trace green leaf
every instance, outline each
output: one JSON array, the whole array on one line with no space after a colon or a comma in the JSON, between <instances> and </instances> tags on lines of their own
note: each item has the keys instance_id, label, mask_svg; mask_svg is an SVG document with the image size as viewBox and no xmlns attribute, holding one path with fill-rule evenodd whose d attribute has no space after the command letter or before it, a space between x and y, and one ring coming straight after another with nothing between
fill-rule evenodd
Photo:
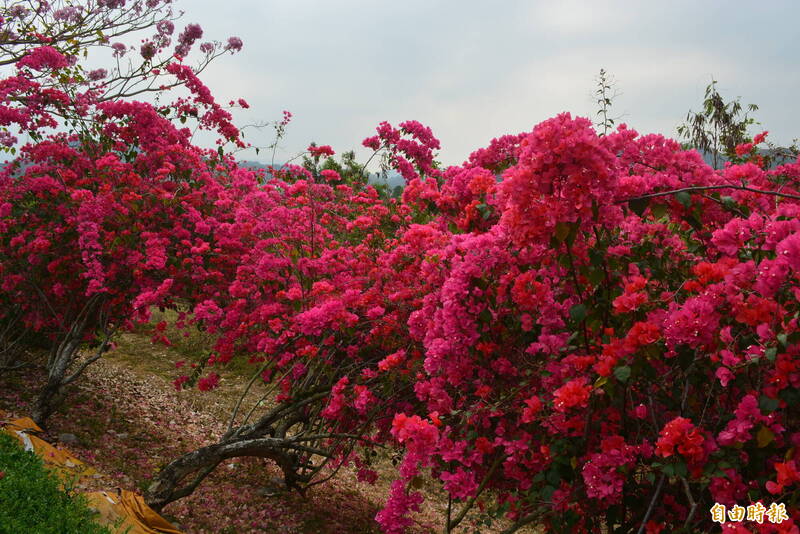
<instances>
[{"instance_id":1,"label":"green leaf","mask_svg":"<svg viewBox=\"0 0 800 534\"><path fill-rule=\"evenodd\" d=\"M763 395L759 399L759 409L763 412L769 413L773 412L779 408L780 402L778 399L774 399Z\"/></svg>"},{"instance_id":2,"label":"green leaf","mask_svg":"<svg viewBox=\"0 0 800 534\"><path fill-rule=\"evenodd\" d=\"M628 202L629 208L637 215L641 217L643 215L649 204L649 199L645 198L639 199L633 199Z\"/></svg>"},{"instance_id":3,"label":"green leaf","mask_svg":"<svg viewBox=\"0 0 800 534\"><path fill-rule=\"evenodd\" d=\"M555 237L557 242L561 243L565 241L569 235L571 228L570 223L562 222L558 222L555 227Z\"/></svg>"},{"instance_id":4,"label":"green leaf","mask_svg":"<svg viewBox=\"0 0 800 534\"><path fill-rule=\"evenodd\" d=\"M604 266L605 258L604 254L600 251L595 248L590 248L588 252L589 256L590 262L592 266L601 268Z\"/></svg>"},{"instance_id":5,"label":"green leaf","mask_svg":"<svg viewBox=\"0 0 800 534\"><path fill-rule=\"evenodd\" d=\"M603 386L608 382L608 378L606 377L600 377L595 381L594 386L595 389L599 388Z\"/></svg>"},{"instance_id":6,"label":"green leaf","mask_svg":"<svg viewBox=\"0 0 800 534\"><path fill-rule=\"evenodd\" d=\"M658 203L660 204L655 204L650 206L651 213L655 219L661 219L667 212L667 206L664 204Z\"/></svg>"},{"instance_id":7,"label":"green leaf","mask_svg":"<svg viewBox=\"0 0 800 534\"><path fill-rule=\"evenodd\" d=\"M771 362L775 361L777 353L777 347L771 347L767 349L766 349L764 354L767 359Z\"/></svg>"},{"instance_id":8,"label":"green leaf","mask_svg":"<svg viewBox=\"0 0 800 534\"><path fill-rule=\"evenodd\" d=\"M794 388L786 388L779 393L780 398L786 402L791 405L800 404L800 391Z\"/></svg>"},{"instance_id":9,"label":"green leaf","mask_svg":"<svg viewBox=\"0 0 800 534\"><path fill-rule=\"evenodd\" d=\"M685 462L682 461L675 464L674 468L675 474L676 476L685 477L688 475L688 471L687 466Z\"/></svg>"},{"instance_id":10,"label":"green leaf","mask_svg":"<svg viewBox=\"0 0 800 534\"><path fill-rule=\"evenodd\" d=\"M588 280L595 286L599 285L604 280L605 276L603 271L595 269L588 271L587 276Z\"/></svg>"},{"instance_id":11,"label":"green leaf","mask_svg":"<svg viewBox=\"0 0 800 534\"><path fill-rule=\"evenodd\" d=\"M482 220L487 220L492 214L493 210L492 207L484 203L481 204L477 206L477 207L482 216Z\"/></svg>"},{"instance_id":12,"label":"green leaf","mask_svg":"<svg viewBox=\"0 0 800 534\"><path fill-rule=\"evenodd\" d=\"M631 368L628 366L621 366L614 369L614 375L621 383L626 383L630 377L631 373Z\"/></svg>"},{"instance_id":13,"label":"green leaf","mask_svg":"<svg viewBox=\"0 0 800 534\"><path fill-rule=\"evenodd\" d=\"M681 191L675 194L676 200L685 207L689 208L691 204L691 195L685 191Z\"/></svg>"},{"instance_id":14,"label":"green leaf","mask_svg":"<svg viewBox=\"0 0 800 534\"><path fill-rule=\"evenodd\" d=\"M774 433L767 427L762 425L756 435L756 441L759 448L763 448L769 445L774 439Z\"/></svg>"},{"instance_id":15,"label":"green leaf","mask_svg":"<svg viewBox=\"0 0 800 534\"><path fill-rule=\"evenodd\" d=\"M570 309L570 316L573 320L577 322L581 322L587 317L588 313L586 306L582 304L577 304Z\"/></svg>"}]
</instances>

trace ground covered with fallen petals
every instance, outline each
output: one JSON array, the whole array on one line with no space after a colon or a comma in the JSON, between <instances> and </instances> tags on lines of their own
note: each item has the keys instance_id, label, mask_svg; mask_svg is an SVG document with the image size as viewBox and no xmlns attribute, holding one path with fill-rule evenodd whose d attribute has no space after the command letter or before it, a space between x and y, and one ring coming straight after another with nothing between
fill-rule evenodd
<instances>
[{"instance_id":1,"label":"ground covered with fallen petals","mask_svg":"<svg viewBox=\"0 0 800 534\"><path fill-rule=\"evenodd\" d=\"M218 390L205 393L194 390L176 391L171 381L176 375L174 364L182 355L172 349L151 346L143 337L128 333L119 348L88 368L84 376L68 392L64 409L52 416L44 438L57 446L66 433L75 436L78 441L65 446L100 473L75 486L78 491L120 487L140 491L148 485L153 473L178 455L209 443L224 432L227 422L223 415L228 412L239 387L235 378L227 378ZM187 533L371 533L379 531L373 518L388 492L392 469L386 469L375 486L359 483L352 471L342 470L328 483L311 488L305 496L279 489L279 471L267 460L248 458L224 462L192 495L166 507L162 514ZM30 368L0 376L0 408L16 416L27 416L34 392L41 379L40 371ZM417 532L435 532L441 503L432 498L417 517Z\"/></svg>"}]
</instances>

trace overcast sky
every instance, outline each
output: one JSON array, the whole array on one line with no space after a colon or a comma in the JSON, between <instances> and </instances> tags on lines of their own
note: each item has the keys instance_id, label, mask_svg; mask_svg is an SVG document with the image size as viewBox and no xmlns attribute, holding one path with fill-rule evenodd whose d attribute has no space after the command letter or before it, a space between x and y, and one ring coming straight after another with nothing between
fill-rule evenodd
<instances>
[{"instance_id":1,"label":"overcast sky","mask_svg":"<svg viewBox=\"0 0 800 534\"><path fill-rule=\"evenodd\" d=\"M252 109L237 113L237 123L278 120L285 109L294 115L276 162L304 149L310 141L332 145L338 152L359 147L380 121L418 120L431 127L441 142L440 162L456 165L495 136L531 130L536 123L563 111L592 117L598 109L592 94L600 67L613 75L620 95L613 101L612 114L642 133L657 132L672 136L689 108L698 108L707 84L714 76L725 99L740 96L743 102L760 105L756 117L776 142L786 143L800 134L798 105L800 34L797 29L800 2L792 1L745 2L729 1L608 2L604 1L351 0L323 1L285 0L176 0L176 8L186 11L181 23L200 22L207 38L221 40L233 35L243 38L245 48L237 55L220 58L202 77L222 102L242 96ZM247 140L260 146L272 142L272 130L262 132L247 131ZM243 158L256 159L255 154L242 154Z\"/></svg>"}]
</instances>

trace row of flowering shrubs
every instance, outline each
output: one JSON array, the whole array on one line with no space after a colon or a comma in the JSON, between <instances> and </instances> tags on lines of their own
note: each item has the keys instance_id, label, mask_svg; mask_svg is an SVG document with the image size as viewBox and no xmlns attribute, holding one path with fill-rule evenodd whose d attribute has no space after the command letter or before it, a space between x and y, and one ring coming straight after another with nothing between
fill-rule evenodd
<instances>
[{"instance_id":1,"label":"row of flowering shrubs","mask_svg":"<svg viewBox=\"0 0 800 534\"><path fill-rule=\"evenodd\" d=\"M444 531L502 517L508 533L531 523L548 532L691 532L712 530L711 507L784 502L788 516L777 521L725 522L725 531L798 532L800 483L800 306L800 163L762 169L756 151L764 133L737 151L740 158L718 172L674 141L625 128L599 137L588 120L561 114L523 134L500 137L459 165L443 168L433 160L440 143L422 123L383 124L363 144L382 154L407 180L400 199L368 186L362 169L344 171L329 147L310 146L306 166L287 166L259 176L219 152L195 147L189 130L174 124L195 118L224 142L244 145L229 116L179 56L162 67L192 94L159 107L125 98L103 98L102 82L66 76L75 58L50 46L39 46L17 58L14 75L0 80L2 130L15 127L33 139L0 174L0 360L9 361L18 340L35 338L51 351L35 415L42 422L58 406L61 392L110 346L116 333L148 321L152 306L177 309L176 327L198 326L215 336L214 351L198 366L198 376L179 376L175 386L214 389L226 362L243 357L254 365L254 380L274 388L273 404L234 409L228 430L217 442L176 459L155 474L148 500L156 508L188 494L225 458L253 454L275 460L292 488L317 483L332 469L352 462L366 481L378 476L369 466L372 448L390 443L404 452L388 501L376 519L386 533L404 532L423 498L417 489L423 476L439 481L450 498ZM78 133L44 133L66 116ZM194 28L178 40L189 47L197 36ZM158 324L153 337L165 343L165 324ZM55 89L44 82L54 78L73 90Z\"/></svg>"},{"instance_id":2,"label":"row of flowering shrubs","mask_svg":"<svg viewBox=\"0 0 800 534\"><path fill-rule=\"evenodd\" d=\"M484 489L493 490L487 501L520 525L532 522L551 531L665 532L711 530L710 506L784 500L797 521L798 468L800 377L797 276L800 271L800 166L795 163L767 171L747 160L715 172L698 155L659 135L641 136L625 127L599 138L587 120L562 115L544 122L523 138L512 137L476 154L465 165L445 169L437 185L416 198L410 186L405 196L439 212L428 224L411 226L401 237L402 260L393 267L412 275L404 277L409 340L404 354L423 354L410 368L417 397L428 409L421 419L397 415L391 432L408 450L391 498L379 519L393 533L416 501L407 482L427 466L453 498L468 501ZM784 522L748 525L763 532L798 530L788 516Z\"/></svg>"}]
</instances>

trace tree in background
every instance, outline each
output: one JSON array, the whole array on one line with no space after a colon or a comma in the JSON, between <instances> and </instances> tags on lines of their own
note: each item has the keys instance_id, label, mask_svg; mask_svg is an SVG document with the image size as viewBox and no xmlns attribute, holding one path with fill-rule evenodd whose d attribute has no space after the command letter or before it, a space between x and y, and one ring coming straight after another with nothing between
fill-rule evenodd
<instances>
[{"instance_id":1,"label":"tree in background","mask_svg":"<svg viewBox=\"0 0 800 534\"><path fill-rule=\"evenodd\" d=\"M748 141L747 132L750 125L757 124L750 114L758 109L758 105L752 104L742 106L739 97L727 103L717 89L717 81L713 79L706 89L702 108L699 112L688 111L685 122L679 126L677 130L680 137L685 139L689 148L694 148L712 156L712 165L716 170L720 167L724 158L736 158L736 147Z\"/></svg>"}]
</instances>

